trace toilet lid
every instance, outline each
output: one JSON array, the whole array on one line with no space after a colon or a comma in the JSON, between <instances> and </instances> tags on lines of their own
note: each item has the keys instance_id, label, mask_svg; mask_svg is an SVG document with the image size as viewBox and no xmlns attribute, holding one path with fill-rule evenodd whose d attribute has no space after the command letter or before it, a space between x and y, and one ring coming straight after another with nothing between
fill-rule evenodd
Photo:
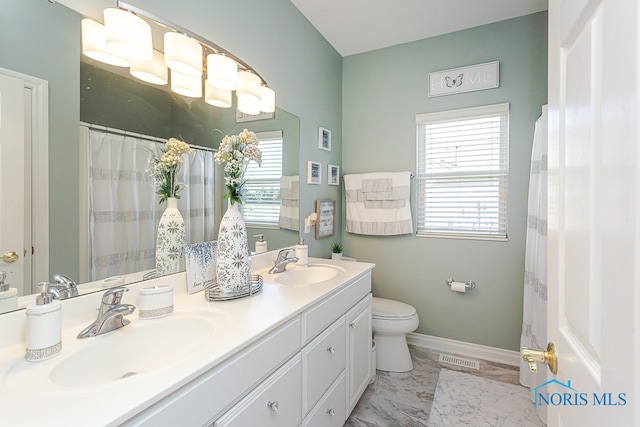
<instances>
[{"instance_id":1,"label":"toilet lid","mask_svg":"<svg viewBox=\"0 0 640 427\"><path fill-rule=\"evenodd\" d=\"M397 319L401 319L413 317L416 313L415 308L410 305L397 301L375 297L372 298L372 309L373 317L380 318Z\"/></svg>"}]
</instances>

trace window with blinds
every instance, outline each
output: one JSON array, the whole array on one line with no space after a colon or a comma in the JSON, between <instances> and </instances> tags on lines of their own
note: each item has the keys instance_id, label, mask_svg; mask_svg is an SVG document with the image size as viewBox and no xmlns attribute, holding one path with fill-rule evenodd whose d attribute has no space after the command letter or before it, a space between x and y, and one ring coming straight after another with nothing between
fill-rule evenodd
<instances>
[{"instance_id":1,"label":"window with blinds","mask_svg":"<svg viewBox=\"0 0 640 427\"><path fill-rule=\"evenodd\" d=\"M246 193L241 209L246 224L251 226L278 227L280 208L279 194L280 190L280 180L283 168L283 144L282 131L255 133L259 140L258 146L262 153L262 163L260 167L254 162L249 163L244 176L246 181L244 185Z\"/></svg>"},{"instance_id":2,"label":"window with blinds","mask_svg":"<svg viewBox=\"0 0 640 427\"><path fill-rule=\"evenodd\" d=\"M503 104L416 115L417 129L417 234L424 236L507 240L508 164L509 103Z\"/></svg>"}]
</instances>

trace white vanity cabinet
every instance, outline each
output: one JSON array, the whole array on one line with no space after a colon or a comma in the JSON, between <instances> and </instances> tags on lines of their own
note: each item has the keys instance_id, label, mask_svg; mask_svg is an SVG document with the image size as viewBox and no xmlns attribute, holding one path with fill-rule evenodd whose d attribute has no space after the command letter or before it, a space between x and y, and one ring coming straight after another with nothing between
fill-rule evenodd
<instances>
[{"instance_id":1,"label":"white vanity cabinet","mask_svg":"<svg viewBox=\"0 0 640 427\"><path fill-rule=\"evenodd\" d=\"M214 423L215 427L240 426L298 426L302 422L303 427L322 426L342 426L369 383L371 356L371 275L369 273L334 294L320 301L302 313L302 345L299 353L238 403ZM279 413L286 410L288 415L293 412L291 406L295 404L297 397L299 401L298 413L302 415L298 419ZM301 364L301 382L296 385L293 370L297 373ZM281 384L288 383L289 393L283 392Z\"/></svg>"},{"instance_id":2,"label":"white vanity cabinet","mask_svg":"<svg viewBox=\"0 0 640 427\"><path fill-rule=\"evenodd\" d=\"M366 387L370 377L371 325L371 272L367 272L325 296L262 338L214 368L200 376L141 413L128 420L124 425L203 425L217 427L244 426L342 426Z\"/></svg>"},{"instance_id":3,"label":"white vanity cabinet","mask_svg":"<svg viewBox=\"0 0 640 427\"><path fill-rule=\"evenodd\" d=\"M343 424L367 386L370 378L370 357L372 333L371 328L371 274L369 273L332 296L320 302L302 314L303 334L303 417L303 426L321 425L330 426ZM310 354L305 365L305 354Z\"/></svg>"},{"instance_id":4,"label":"white vanity cabinet","mask_svg":"<svg viewBox=\"0 0 640 427\"><path fill-rule=\"evenodd\" d=\"M347 395L348 399L347 404L348 413L352 413L351 412L364 392L369 383L371 374L372 318L372 297L371 294L364 298L346 314L347 332L347 340L348 344L347 351L347 370L348 374L347 381Z\"/></svg>"}]
</instances>

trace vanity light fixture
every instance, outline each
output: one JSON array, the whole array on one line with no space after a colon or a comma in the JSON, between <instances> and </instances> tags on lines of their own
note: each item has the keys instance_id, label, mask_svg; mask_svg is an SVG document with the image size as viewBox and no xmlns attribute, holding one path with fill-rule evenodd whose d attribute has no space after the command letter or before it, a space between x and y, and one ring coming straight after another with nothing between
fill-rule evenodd
<instances>
[{"instance_id":1,"label":"vanity light fixture","mask_svg":"<svg viewBox=\"0 0 640 427\"><path fill-rule=\"evenodd\" d=\"M130 4L117 0L117 8L108 8L104 10L104 25L90 19L83 19L82 24L82 50L85 55L101 62L121 67L130 66L130 73L137 78L152 84L163 85L167 84L168 67L171 71L170 76L170 87L172 91L181 95L194 98L202 98L203 86L203 55L207 58L204 84L205 100L208 104L226 109L232 106L232 91L236 91L237 107L239 111L251 115L275 111L275 93L250 66L218 46L185 29L160 19ZM164 54L153 49L152 33L150 24L170 30L164 35Z\"/></svg>"},{"instance_id":2,"label":"vanity light fixture","mask_svg":"<svg viewBox=\"0 0 640 427\"><path fill-rule=\"evenodd\" d=\"M209 54L207 57L207 75L209 83L213 86L217 88L229 91L236 90L238 85L238 64L231 58L223 54L219 53L217 54Z\"/></svg>"},{"instance_id":3,"label":"vanity light fixture","mask_svg":"<svg viewBox=\"0 0 640 427\"><path fill-rule=\"evenodd\" d=\"M232 105L232 91L228 90L225 90L212 86L208 78L205 82L205 102L211 105L223 108L230 108Z\"/></svg>"},{"instance_id":4,"label":"vanity light fixture","mask_svg":"<svg viewBox=\"0 0 640 427\"><path fill-rule=\"evenodd\" d=\"M187 97L196 98L200 98L202 95L202 76L190 76L171 70L171 90L174 92Z\"/></svg>"},{"instance_id":5,"label":"vanity light fixture","mask_svg":"<svg viewBox=\"0 0 640 427\"><path fill-rule=\"evenodd\" d=\"M203 49L199 42L192 38L186 35L174 32L168 32L164 34L164 52L166 65L172 70L188 76L202 76Z\"/></svg>"},{"instance_id":6,"label":"vanity light fixture","mask_svg":"<svg viewBox=\"0 0 640 427\"><path fill-rule=\"evenodd\" d=\"M271 113L275 111L275 92L267 86L261 86L260 107L260 111L267 113Z\"/></svg>"},{"instance_id":7,"label":"vanity light fixture","mask_svg":"<svg viewBox=\"0 0 640 427\"><path fill-rule=\"evenodd\" d=\"M152 39L151 27L145 20L125 10L114 8L108 8L104 10L104 17L105 37L107 46L119 56L129 60L151 60L153 56Z\"/></svg>"},{"instance_id":8,"label":"vanity light fixture","mask_svg":"<svg viewBox=\"0 0 640 427\"><path fill-rule=\"evenodd\" d=\"M168 82L168 69L165 63L163 54L157 50L153 50L153 59L150 61L141 61L135 60L131 62L130 73L135 77L146 82L157 85L166 85Z\"/></svg>"},{"instance_id":9,"label":"vanity light fixture","mask_svg":"<svg viewBox=\"0 0 640 427\"><path fill-rule=\"evenodd\" d=\"M130 65L129 61L116 55L107 45L104 25L89 18L86 18L81 21L82 47L82 51L84 55L101 62L120 67L125 67Z\"/></svg>"},{"instance_id":10,"label":"vanity light fixture","mask_svg":"<svg viewBox=\"0 0 640 427\"><path fill-rule=\"evenodd\" d=\"M252 97L237 97L237 109L241 112L250 115L257 115L261 113L260 106L260 100Z\"/></svg>"},{"instance_id":11,"label":"vanity light fixture","mask_svg":"<svg viewBox=\"0 0 640 427\"><path fill-rule=\"evenodd\" d=\"M261 78L254 73L250 71L243 70L238 72L238 86L236 90L236 94L237 98L247 98L253 103L259 103L261 94Z\"/></svg>"}]
</instances>

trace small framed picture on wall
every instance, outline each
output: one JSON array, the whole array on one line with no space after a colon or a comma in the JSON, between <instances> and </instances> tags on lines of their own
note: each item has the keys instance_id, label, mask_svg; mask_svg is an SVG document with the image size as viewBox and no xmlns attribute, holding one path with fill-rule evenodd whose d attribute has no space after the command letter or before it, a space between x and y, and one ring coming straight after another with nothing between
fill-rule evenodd
<instances>
[{"instance_id":1,"label":"small framed picture on wall","mask_svg":"<svg viewBox=\"0 0 640 427\"><path fill-rule=\"evenodd\" d=\"M340 184L339 178L340 180L339 171L339 166L329 164L328 167L327 175L328 185L332 185L337 186Z\"/></svg>"},{"instance_id":2,"label":"small framed picture on wall","mask_svg":"<svg viewBox=\"0 0 640 427\"><path fill-rule=\"evenodd\" d=\"M319 127L318 132L318 148L322 150L331 151L331 131L325 128L321 127Z\"/></svg>"},{"instance_id":3,"label":"small framed picture on wall","mask_svg":"<svg viewBox=\"0 0 640 427\"><path fill-rule=\"evenodd\" d=\"M322 164L318 162L312 161L307 161L307 184L321 184L322 180L322 174L321 172Z\"/></svg>"},{"instance_id":4,"label":"small framed picture on wall","mask_svg":"<svg viewBox=\"0 0 640 427\"><path fill-rule=\"evenodd\" d=\"M334 235L335 231L335 224L334 220L335 212L335 201L331 200L316 200L316 207L317 220L316 227L316 239L325 238Z\"/></svg>"}]
</instances>

